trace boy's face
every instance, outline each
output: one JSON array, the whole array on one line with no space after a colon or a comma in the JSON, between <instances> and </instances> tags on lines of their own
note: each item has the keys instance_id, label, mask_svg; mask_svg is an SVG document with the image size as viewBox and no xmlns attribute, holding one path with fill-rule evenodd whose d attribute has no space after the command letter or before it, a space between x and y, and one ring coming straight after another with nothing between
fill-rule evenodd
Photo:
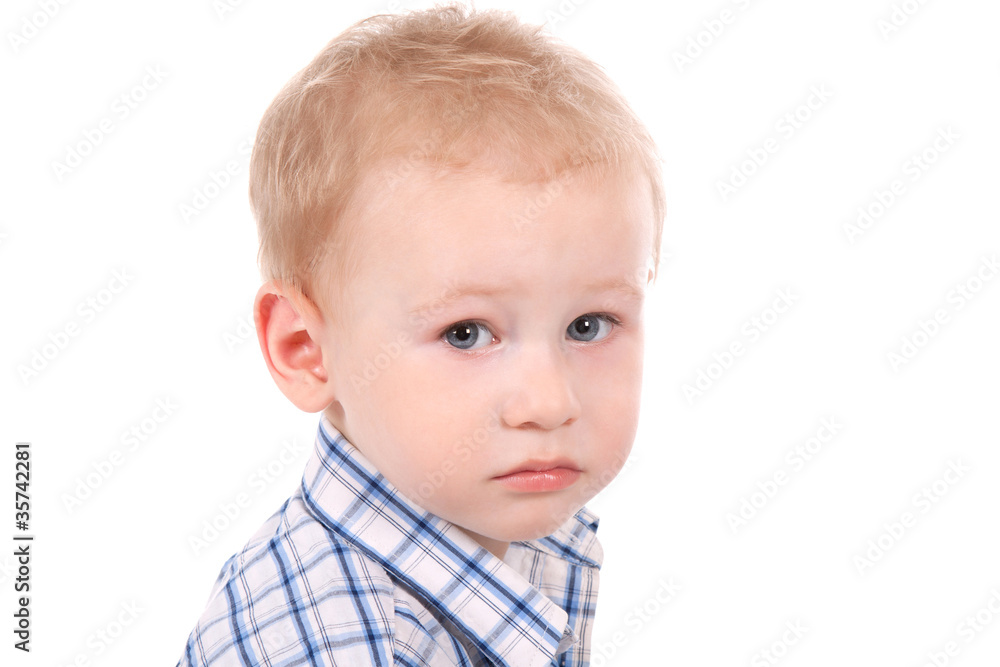
<instances>
[{"instance_id":1,"label":"boy's face","mask_svg":"<svg viewBox=\"0 0 1000 667\"><path fill-rule=\"evenodd\" d=\"M554 531L613 478L629 454L637 427L643 358L642 306L652 252L653 223L650 190L644 179L613 176L529 185L507 183L487 174L449 174L439 177L418 168L389 191L385 173L370 173L361 191L368 194L352 213L363 232L352 237L364 265L346 290L347 328L326 320L318 337L335 400L325 411L333 423L409 500L454 523L494 553L502 554L508 542L541 537Z\"/></svg>"}]
</instances>

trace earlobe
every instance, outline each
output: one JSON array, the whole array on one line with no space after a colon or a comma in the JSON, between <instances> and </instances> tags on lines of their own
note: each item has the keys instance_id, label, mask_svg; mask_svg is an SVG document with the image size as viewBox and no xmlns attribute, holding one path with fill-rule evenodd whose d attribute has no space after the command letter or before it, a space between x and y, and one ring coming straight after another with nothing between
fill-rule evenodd
<instances>
[{"instance_id":1,"label":"earlobe","mask_svg":"<svg viewBox=\"0 0 1000 667\"><path fill-rule=\"evenodd\" d=\"M322 345L317 339L323 327L321 314L308 298L299 293L269 281L260 288L254 302L254 318L260 347L269 371L282 393L300 409L307 412L320 412L335 400L332 394L332 384L324 364Z\"/></svg>"}]
</instances>

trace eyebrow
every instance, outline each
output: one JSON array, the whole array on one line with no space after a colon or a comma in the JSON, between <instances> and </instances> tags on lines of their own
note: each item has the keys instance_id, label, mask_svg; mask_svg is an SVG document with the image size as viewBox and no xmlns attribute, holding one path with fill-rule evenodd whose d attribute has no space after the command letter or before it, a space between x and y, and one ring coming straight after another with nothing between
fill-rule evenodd
<instances>
[{"instance_id":1,"label":"eyebrow","mask_svg":"<svg viewBox=\"0 0 1000 667\"><path fill-rule=\"evenodd\" d=\"M500 295L511 292L511 287L504 285L478 284L464 284L447 290L442 296L425 301L408 311L408 315L416 315L425 313L433 309L442 308L455 301L472 296L481 296L486 297ZM586 284L583 288L588 293L616 292L629 299L640 300L644 295L644 291L633 282L620 278L615 278Z\"/></svg>"}]
</instances>

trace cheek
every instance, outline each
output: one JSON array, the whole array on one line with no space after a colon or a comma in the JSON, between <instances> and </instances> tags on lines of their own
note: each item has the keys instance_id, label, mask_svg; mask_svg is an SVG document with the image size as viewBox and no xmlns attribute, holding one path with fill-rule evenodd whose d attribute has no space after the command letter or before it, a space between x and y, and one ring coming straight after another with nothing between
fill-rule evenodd
<instances>
[{"instance_id":1,"label":"cheek","mask_svg":"<svg viewBox=\"0 0 1000 667\"><path fill-rule=\"evenodd\" d=\"M375 391L366 398L405 412L408 418L432 425L439 431L460 427L488 399L484 394L493 383L485 378L482 369L475 364L452 360L432 349L428 344L420 343L402 347L397 358L386 360L377 382L371 385Z\"/></svg>"},{"instance_id":2,"label":"cheek","mask_svg":"<svg viewBox=\"0 0 1000 667\"><path fill-rule=\"evenodd\" d=\"M582 395L590 405L588 407L606 414L619 414L623 418L638 411L642 383L643 367L643 343L641 337L633 336L616 344L613 350L584 359L578 384Z\"/></svg>"},{"instance_id":3,"label":"cheek","mask_svg":"<svg viewBox=\"0 0 1000 667\"><path fill-rule=\"evenodd\" d=\"M410 469L440 469L445 459L454 458L452 445L473 429L474 410L468 393L438 369L421 364L419 360L403 355L388 365L370 385L355 395L355 409L378 437L386 442L405 443L398 456L385 463L405 473Z\"/></svg>"},{"instance_id":4,"label":"cheek","mask_svg":"<svg viewBox=\"0 0 1000 667\"><path fill-rule=\"evenodd\" d=\"M587 370L591 380L584 385L589 388L581 398L582 407L593 436L590 441L596 444L595 454L601 461L601 467L605 469L616 469L622 466L632 447L638 426L641 398L642 376L642 340L630 339L627 345L620 346L614 355L608 355L594 361Z\"/></svg>"}]
</instances>

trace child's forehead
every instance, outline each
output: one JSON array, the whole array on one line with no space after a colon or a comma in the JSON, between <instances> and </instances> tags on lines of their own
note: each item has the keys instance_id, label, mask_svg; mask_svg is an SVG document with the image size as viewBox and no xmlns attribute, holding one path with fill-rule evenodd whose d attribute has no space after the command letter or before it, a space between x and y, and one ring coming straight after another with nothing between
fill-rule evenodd
<instances>
[{"instance_id":1,"label":"child's forehead","mask_svg":"<svg viewBox=\"0 0 1000 667\"><path fill-rule=\"evenodd\" d=\"M385 170L370 175L365 197L353 214L353 240L368 265L381 264L380 275L393 282L400 276L415 283L434 277L434 292L489 292L484 283L500 283L517 278L505 270L520 267L524 276L540 272L553 279L573 274L578 262L617 272L610 280L625 281L621 274L628 273L629 284L645 283L646 257L639 257L638 247L649 249L653 230L652 207L649 185L618 171L598 178L578 174L543 182L518 182L484 170L443 171L423 169L414 171L391 191L377 185L385 183ZM538 267L527 264L526 257L537 259Z\"/></svg>"},{"instance_id":2,"label":"child's forehead","mask_svg":"<svg viewBox=\"0 0 1000 667\"><path fill-rule=\"evenodd\" d=\"M532 180L522 175L499 172L491 163L452 166L417 163L404 158L386 159L365 170L358 185L354 201L341 217L342 224L334 239L340 259L334 264L324 264L322 273L333 272L329 278L346 288L348 283L358 286L358 271L367 275L362 282L374 287L401 282L411 288L427 286L425 290L405 289L411 298L403 307L420 310L414 303L437 301L484 277L484 267L495 269L520 258L525 249L559 249L559 239L543 235L529 236L538 221L537 215L558 200L575 201L613 183L640 194L623 197L606 219L612 227L616 220L632 219L642 228L641 236L649 238L655 233L650 187L644 172L638 169L616 169L608 167L564 173L547 181ZM600 257L589 261L601 266L616 266L615 272L645 286L649 257L632 258L611 239L600 247ZM484 181L510 190L503 218L491 206L481 206ZM506 231L496 244L479 230L490 224ZM557 279L568 265L561 261L547 263L546 276ZM521 247L506 240L531 237L531 243ZM450 231L459 230L461 235L436 236L432 230ZM405 250L390 258L389 245ZM638 200L644 210L629 213ZM431 222L416 232L417 223L424 220ZM450 212L446 220L436 219L442 211ZM337 274L337 265L354 268ZM578 235L568 222L563 230ZM447 247L450 252L435 252ZM379 270L370 273L376 263ZM567 277L567 283L578 284Z\"/></svg>"},{"instance_id":3,"label":"child's forehead","mask_svg":"<svg viewBox=\"0 0 1000 667\"><path fill-rule=\"evenodd\" d=\"M384 157L366 167L359 178L355 204L394 206L403 209L410 204L407 200L426 199L458 194L472 194L486 186L494 193L505 191L517 195L532 191L544 191L538 196L542 205L547 206L555 199L578 199L598 189L615 188L624 192L636 187L649 191L648 175L635 163L612 164L590 163L574 167L537 161L523 161L517 156L479 156L449 160L417 160L403 153Z\"/></svg>"},{"instance_id":4,"label":"child's forehead","mask_svg":"<svg viewBox=\"0 0 1000 667\"><path fill-rule=\"evenodd\" d=\"M435 243L435 231L448 235L457 224L464 238L475 244L478 237L486 236L496 241L495 254L517 252L517 241L551 245L562 242L561 237L543 234L554 219L572 227L572 216L585 214L595 207L605 212L607 226L619 227L629 221L651 230L654 226L650 187L643 174L628 170L603 169L599 171L564 172L547 180L532 179L525 174L502 173L488 166L468 165L460 168L438 165L413 166L401 161L389 161L367 173L357 189L357 196L348 214L353 229L352 238L363 244L374 236L397 242L406 242L406 238L418 236L423 243ZM538 224L543 220L551 221L545 226ZM406 167L405 175L401 177L401 167Z\"/></svg>"}]
</instances>

